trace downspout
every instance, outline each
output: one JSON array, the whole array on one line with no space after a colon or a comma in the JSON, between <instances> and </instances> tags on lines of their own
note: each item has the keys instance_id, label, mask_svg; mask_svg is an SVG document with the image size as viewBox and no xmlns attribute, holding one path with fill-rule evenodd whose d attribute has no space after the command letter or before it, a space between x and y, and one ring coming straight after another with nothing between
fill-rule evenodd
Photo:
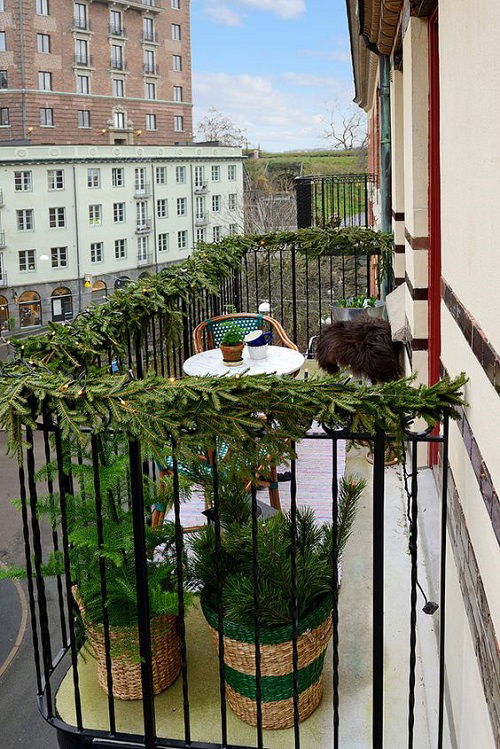
<instances>
[{"instance_id":1,"label":"downspout","mask_svg":"<svg viewBox=\"0 0 500 749\"><path fill-rule=\"evenodd\" d=\"M80 244L79 231L77 199L76 174L76 168L73 164L72 170L73 174L73 184L74 206L75 228L77 269L78 306L78 311L82 312L82 290L81 286L82 284L80 264Z\"/></svg>"},{"instance_id":2,"label":"downspout","mask_svg":"<svg viewBox=\"0 0 500 749\"><path fill-rule=\"evenodd\" d=\"M391 121L390 80L390 56L379 54L379 85L381 128L381 227L383 232L391 233L392 229L392 186ZM385 299L386 295L392 290L392 261L381 278L381 298Z\"/></svg>"},{"instance_id":3,"label":"downspout","mask_svg":"<svg viewBox=\"0 0 500 749\"><path fill-rule=\"evenodd\" d=\"M24 24L24 0L19 0L19 14L20 36L20 67L21 83L22 125L22 137L25 142L27 139L27 118L26 95L25 66L25 41L24 37L25 33Z\"/></svg>"}]
</instances>

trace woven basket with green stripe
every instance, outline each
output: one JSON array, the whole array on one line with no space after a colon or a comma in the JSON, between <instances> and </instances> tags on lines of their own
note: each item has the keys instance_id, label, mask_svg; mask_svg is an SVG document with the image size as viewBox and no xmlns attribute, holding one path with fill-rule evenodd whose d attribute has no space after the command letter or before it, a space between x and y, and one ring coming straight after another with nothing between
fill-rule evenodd
<instances>
[{"instance_id":1,"label":"woven basket with green stripe","mask_svg":"<svg viewBox=\"0 0 500 749\"><path fill-rule=\"evenodd\" d=\"M260 638L261 648L261 688L263 729L283 729L293 725L293 667L292 624L281 627L261 628ZM298 662L299 719L304 720L315 710L322 697L322 673L325 654L332 633L331 598L326 598L315 610L298 622L298 636L297 640ZM232 709L243 721L256 726L257 720L255 653L255 633L253 628L235 623L223 618L225 675L227 698ZM202 599L202 610L210 626L216 647L218 648L217 615Z\"/></svg>"}]
</instances>

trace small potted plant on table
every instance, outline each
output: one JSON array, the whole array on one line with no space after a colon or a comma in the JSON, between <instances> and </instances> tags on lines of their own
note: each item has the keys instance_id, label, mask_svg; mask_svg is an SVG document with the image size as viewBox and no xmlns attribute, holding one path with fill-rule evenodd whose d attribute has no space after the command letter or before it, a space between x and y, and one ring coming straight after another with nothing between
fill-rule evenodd
<instances>
[{"instance_id":1,"label":"small potted plant on table","mask_svg":"<svg viewBox=\"0 0 500 749\"><path fill-rule=\"evenodd\" d=\"M244 333L240 326L233 322L224 324L225 330L220 345L224 364L227 366L237 366L243 363L242 353L244 346Z\"/></svg>"},{"instance_id":2,"label":"small potted plant on table","mask_svg":"<svg viewBox=\"0 0 500 749\"><path fill-rule=\"evenodd\" d=\"M226 524L221 536L221 551L217 553L215 528L207 525L192 538L191 576L193 584L200 592L202 610L212 632L214 643L218 647L218 618L221 608L223 615L225 679L228 703L239 718L250 725L257 724L255 645L255 622L256 612L253 582L252 520L230 522L227 514L231 508L225 506ZM258 613L260 625L262 724L264 729L284 729L294 724L293 694L291 544L292 519L289 514L277 513L271 517L258 519L257 552L259 567ZM322 673L325 655L332 632L332 530L330 525L317 525L311 508L297 509L296 560L296 582L299 719L304 720L317 708L322 696ZM364 487L363 481L343 480L339 494L339 518L337 540L339 558L348 538L355 515L357 502Z\"/></svg>"}]
</instances>

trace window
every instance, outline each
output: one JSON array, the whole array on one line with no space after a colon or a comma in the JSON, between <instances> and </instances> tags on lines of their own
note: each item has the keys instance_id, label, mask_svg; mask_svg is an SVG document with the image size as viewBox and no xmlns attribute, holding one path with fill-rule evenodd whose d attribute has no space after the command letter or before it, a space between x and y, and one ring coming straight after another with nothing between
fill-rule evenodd
<instances>
[{"instance_id":1,"label":"window","mask_svg":"<svg viewBox=\"0 0 500 749\"><path fill-rule=\"evenodd\" d=\"M103 261L103 242L94 242L96 243L91 243L90 248L90 257L91 263L97 263Z\"/></svg>"},{"instance_id":2,"label":"window","mask_svg":"<svg viewBox=\"0 0 500 749\"><path fill-rule=\"evenodd\" d=\"M237 194L228 194L228 206L229 210L236 210Z\"/></svg>"},{"instance_id":3,"label":"window","mask_svg":"<svg viewBox=\"0 0 500 749\"><path fill-rule=\"evenodd\" d=\"M157 217L160 218L167 218L168 216L168 203L167 199L158 199L157 202Z\"/></svg>"},{"instance_id":4,"label":"window","mask_svg":"<svg viewBox=\"0 0 500 749\"><path fill-rule=\"evenodd\" d=\"M127 254L127 239L118 239L114 241L115 255L115 259L125 259Z\"/></svg>"},{"instance_id":5,"label":"window","mask_svg":"<svg viewBox=\"0 0 500 749\"><path fill-rule=\"evenodd\" d=\"M139 168L135 168L135 193L144 193L146 190L146 169L142 167L137 167Z\"/></svg>"},{"instance_id":6,"label":"window","mask_svg":"<svg viewBox=\"0 0 500 749\"><path fill-rule=\"evenodd\" d=\"M123 49L121 45L117 45L113 44L115 45L111 45L111 66L113 69L124 70L123 55Z\"/></svg>"},{"instance_id":7,"label":"window","mask_svg":"<svg viewBox=\"0 0 500 749\"><path fill-rule=\"evenodd\" d=\"M167 233L161 233L159 234L158 235L158 252L167 252L169 249L169 234Z\"/></svg>"},{"instance_id":8,"label":"window","mask_svg":"<svg viewBox=\"0 0 500 749\"><path fill-rule=\"evenodd\" d=\"M143 41L154 41L154 30L153 19L146 16L143 20Z\"/></svg>"},{"instance_id":9,"label":"window","mask_svg":"<svg viewBox=\"0 0 500 749\"><path fill-rule=\"evenodd\" d=\"M219 212L221 207L221 196L219 195L213 195L212 198L212 211L217 212Z\"/></svg>"},{"instance_id":10,"label":"window","mask_svg":"<svg viewBox=\"0 0 500 749\"><path fill-rule=\"evenodd\" d=\"M90 128L90 110L78 110L77 115L77 122L79 128Z\"/></svg>"},{"instance_id":11,"label":"window","mask_svg":"<svg viewBox=\"0 0 500 749\"><path fill-rule=\"evenodd\" d=\"M90 188L99 188L101 184L101 179L100 168L87 168L87 186Z\"/></svg>"},{"instance_id":12,"label":"window","mask_svg":"<svg viewBox=\"0 0 500 749\"><path fill-rule=\"evenodd\" d=\"M41 33L37 33L37 51L40 53L50 53L51 49L50 48L50 35Z\"/></svg>"},{"instance_id":13,"label":"window","mask_svg":"<svg viewBox=\"0 0 500 749\"><path fill-rule=\"evenodd\" d=\"M36 291L25 291L19 296L18 303L20 323L20 327L40 326L42 323L40 296ZM28 257L27 270L35 270L34 261L31 268ZM29 250L28 253L35 252L34 250Z\"/></svg>"},{"instance_id":14,"label":"window","mask_svg":"<svg viewBox=\"0 0 500 749\"><path fill-rule=\"evenodd\" d=\"M120 79L112 79L113 95L116 97L124 97L124 80L120 78Z\"/></svg>"},{"instance_id":15,"label":"window","mask_svg":"<svg viewBox=\"0 0 500 749\"><path fill-rule=\"evenodd\" d=\"M49 0L36 0L36 13L37 15L41 15L48 16L49 14Z\"/></svg>"},{"instance_id":16,"label":"window","mask_svg":"<svg viewBox=\"0 0 500 749\"><path fill-rule=\"evenodd\" d=\"M221 240L222 234L222 227L220 226L214 226L212 229L212 241L214 242L218 242Z\"/></svg>"},{"instance_id":17,"label":"window","mask_svg":"<svg viewBox=\"0 0 500 749\"><path fill-rule=\"evenodd\" d=\"M73 317L73 311L72 292L66 287L59 287L54 290L51 295L52 313L52 321L61 321Z\"/></svg>"},{"instance_id":18,"label":"window","mask_svg":"<svg viewBox=\"0 0 500 749\"><path fill-rule=\"evenodd\" d=\"M148 257L148 250L149 238L146 236L139 236L137 239L138 261L147 261Z\"/></svg>"},{"instance_id":19,"label":"window","mask_svg":"<svg viewBox=\"0 0 500 749\"><path fill-rule=\"evenodd\" d=\"M205 215L205 199L202 195L202 197L197 196L195 203L195 219L204 219Z\"/></svg>"},{"instance_id":20,"label":"window","mask_svg":"<svg viewBox=\"0 0 500 749\"><path fill-rule=\"evenodd\" d=\"M145 86L146 92L146 98L149 99L156 99L156 85L155 83L147 82Z\"/></svg>"},{"instance_id":21,"label":"window","mask_svg":"<svg viewBox=\"0 0 500 749\"><path fill-rule=\"evenodd\" d=\"M187 199L185 198L177 198L177 216L183 216L187 215Z\"/></svg>"},{"instance_id":22,"label":"window","mask_svg":"<svg viewBox=\"0 0 500 749\"><path fill-rule=\"evenodd\" d=\"M102 204L90 204L89 207L89 224L92 226L98 226L102 225Z\"/></svg>"},{"instance_id":23,"label":"window","mask_svg":"<svg viewBox=\"0 0 500 749\"><path fill-rule=\"evenodd\" d=\"M177 243L178 249L183 249L187 248L188 238L188 234L187 230L181 230L183 231L178 231L177 236Z\"/></svg>"},{"instance_id":24,"label":"window","mask_svg":"<svg viewBox=\"0 0 500 749\"><path fill-rule=\"evenodd\" d=\"M53 207L49 209L49 228L65 228L65 207Z\"/></svg>"},{"instance_id":25,"label":"window","mask_svg":"<svg viewBox=\"0 0 500 749\"><path fill-rule=\"evenodd\" d=\"M144 69L146 73L155 73L155 54L153 50L145 50L144 57Z\"/></svg>"},{"instance_id":26,"label":"window","mask_svg":"<svg viewBox=\"0 0 500 749\"><path fill-rule=\"evenodd\" d=\"M165 166L159 166L161 167L156 167L155 176L156 174L156 184L159 185L163 185L167 184L167 170Z\"/></svg>"},{"instance_id":27,"label":"window","mask_svg":"<svg viewBox=\"0 0 500 749\"><path fill-rule=\"evenodd\" d=\"M77 75L77 93L84 94L89 94L90 90L90 80L88 75Z\"/></svg>"},{"instance_id":28,"label":"window","mask_svg":"<svg viewBox=\"0 0 500 749\"><path fill-rule=\"evenodd\" d=\"M51 249L51 268L63 268L67 267L68 263L67 247L55 247Z\"/></svg>"},{"instance_id":29,"label":"window","mask_svg":"<svg viewBox=\"0 0 500 749\"><path fill-rule=\"evenodd\" d=\"M15 191L32 191L32 171L20 171L14 173L15 183Z\"/></svg>"},{"instance_id":30,"label":"window","mask_svg":"<svg viewBox=\"0 0 500 749\"><path fill-rule=\"evenodd\" d=\"M138 229L146 229L148 225L147 218L147 201L139 201L136 205L136 223Z\"/></svg>"},{"instance_id":31,"label":"window","mask_svg":"<svg viewBox=\"0 0 500 749\"><path fill-rule=\"evenodd\" d=\"M154 114L146 114L146 130L156 130L156 115Z\"/></svg>"},{"instance_id":32,"label":"window","mask_svg":"<svg viewBox=\"0 0 500 749\"><path fill-rule=\"evenodd\" d=\"M237 225L233 223L231 223L230 225L229 223L228 231L230 235L234 235L238 233L237 229Z\"/></svg>"},{"instance_id":33,"label":"window","mask_svg":"<svg viewBox=\"0 0 500 749\"><path fill-rule=\"evenodd\" d=\"M39 112L40 116L40 126L45 127L51 127L54 125L53 112L53 108L40 108Z\"/></svg>"},{"instance_id":34,"label":"window","mask_svg":"<svg viewBox=\"0 0 500 749\"><path fill-rule=\"evenodd\" d=\"M176 169L176 183L181 184L185 183L186 181L186 167L184 166L177 166Z\"/></svg>"},{"instance_id":35,"label":"window","mask_svg":"<svg viewBox=\"0 0 500 749\"><path fill-rule=\"evenodd\" d=\"M20 231L32 231L34 228L34 224L33 209L22 209L16 211L17 221L17 229Z\"/></svg>"},{"instance_id":36,"label":"window","mask_svg":"<svg viewBox=\"0 0 500 749\"><path fill-rule=\"evenodd\" d=\"M196 238L197 242L205 242L206 233L205 228L199 228L197 229L196 230Z\"/></svg>"},{"instance_id":37,"label":"window","mask_svg":"<svg viewBox=\"0 0 500 749\"><path fill-rule=\"evenodd\" d=\"M5 70L0 70L0 89L4 89L8 88L8 82L7 71Z\"/></svg>"},{"instance_id":38,"label":"window","mask_svg":"<svg viewBox=\"0 0 500 749\"><path fill-rule=\"evenodd\" d=\"M113 203L113 221L116 223L121 223L125 221L125 202Z\"/></svg>"},{"instance_id":39,"label":"window","mask_svg":"<svg viewBox=\"0 0 500 749\"><path fill-rule=\"evenodd\" d=\"M177 102L182 102L183 100L183 90L181 86L174 86L173 89L173 100Z\"/></svg>"},{"instance_id":40,"label":"window","mask_svg":"<svg viewBox=\"0 0 500 749\"><path fill-rule=\"evenodd\" d=\"M114 112L113 115L113 127L116 129L124 129L125 127L125 113L123 112Z\"/></svg>"},{"instance_id":41,"label":"window","mask_svg":"<svg viewBox=\"0 0 500 749\"><path fill-rule=\"evenodd\" d=\"M171 24L171 36L172 40L179 41L181 40L181 26L178 24Z\"/></svg>"},{"instance_id":42,"label":"window","mask_svg":"<svg viewBox=\"0 0 500 749\"><path fill-rule=\"evenodd\" d=\"M183 120L185 119L181 116L174 116L174 131L177 132L182 132L184 129L184 125Z\"/></svg>"},{"instance_id":43,"label":"window","mask_svg":"<svg viewBox=\"0 0 500 749\"><path fill-rule=\"evenodd\" d=\"M112 168L112 187L124 187L124 170L121 166L117 168Z\"/></svg>"},{"instance_id":44,"label":"window","mask_svg":"<svg viewBox=\"0 0 500 749\"><path fill-rule=\"evenodd\" d=\"M180 55L173 55L172 58L172 69L177 72L181 72L182 70L182 59Z\"/></svg>"},{"instance_id":45,"label":"window","mask_svg":"<svg viewBox=\"0 0 500 749\"><path fill-rule=\"evenodd\" d=\"M194 182L195 188L199 188L204 186L204 167L202 166L195 166L194 171Z\"/></svg>"},{"instance_id":46,"label":"window","mask_svg":"<svg viewBox=\"0 0 500 749\"><path fill-rule=\"evenodd\" d=\"M52 90L52 72L40 71L38 73L38 88L41 90L45 90L49 91Z\"/></svg>"},{"instance_id":47,"label":"window","mask_svg":"<svg viewBox=\"0 0 500 749\"><path fill-rule=\"evenodd\" d=\"M35 271L35 249L29 250L21 250L18 252L19 262L19 271L23 272L28 271Z\"/></svg>"},{"instance_id":48,"label":"window","mask_svg":"<svg viewBox=\"0 0 500 749\"><path fill-rule=\"evenodd\" d=\"M231 181L235 181L236 179L236 165L228 165L228 180Z\"/></svg>"},{"instance_id":49,"label":"window","mask_svg":"<svg viewBox=\"0 0 500 749\"><path fill-rule=\"evenodd\" d=\"M217 182L221 181L220 180L220 166L218 165L212 165L211 170L211 177L212 181Z\"/></svg>"},{"instance_id":50,"label":"window","mask_svg":"<svg viewBox=\"0 0 500 749\"><path fill-rule=\"evenodd\" d=\"M110 34L121 35L122 33L122 16L120 11L110 10Z\"/></svg>"},{"instance_id":51,"label":"window","mask_svg":"<svg viewBox=\"0 0 500 749\"><path fill-rule=\"evenodd\" d=\"M89 63L88 54L88 41L80 39L75 39L75 64L86 65Z\"/></svg>"},{"instance_id":52,"label":"window","mask_svg":"<svg viewBox=\"0 0 500 749\"><path fill-rule=\"evenodd\" d=\"M7 107L1 107L0 110L0 126L9 126L10 124L9 113L9 108Z\"/></svg>"},{"instance_id":53,"label":"window","mask_svg":"<svg viewBox=\"0 0 500 749\"><path fill-rule=\"evenodd\" d=\"M6 35L4 31L1 31L0 34L0 51L6 51Z\"/></svg>"},{"instance_id":54,"label":"window","mask_svg":"<svg viewBox=\"0 0 500 749\"><path fill-rule=\"evenodd\" d=\"M171 7L174 9L180 9L180 0L171 0Z\"/></svg>"},{"instance_id":55,"label":"window","mask_svg":"<svg viewBox=\"0 0 500 749\"><path fill-rule=\"evenodd\" d=\"M85 4L81 3L74 3L74 27L81 29L87 29L87 9Z\"/></svg>"},{"instance_id":56,"label":"window","mask_svg":"<svg viewBox=\"0 0 500 749\"><path fill-rule=\"evenodd\" d=\"M48 182L48 190L60 190L64 189L64 170L48 170L47 174Z\"/></svg>"}]
</instances>

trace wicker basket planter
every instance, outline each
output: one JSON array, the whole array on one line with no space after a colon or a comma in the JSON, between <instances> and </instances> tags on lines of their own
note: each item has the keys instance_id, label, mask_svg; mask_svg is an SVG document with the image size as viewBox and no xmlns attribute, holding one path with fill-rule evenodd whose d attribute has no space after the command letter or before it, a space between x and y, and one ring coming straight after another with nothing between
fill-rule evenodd
<instances>
[{"instance_id":1,"label":"wicker basket planter","mask_svg":"<svg viewBox=\"0 0 500 749\"><path fill-rule=\"evenodd\" d=\"M261 628L261 653L262 724L264 729L283 729L292 726L294 721L293 704L293 666L291 625L281 627ZM304 720L312 714L320 702L322 695L322 675L325 653L332 634L331 603L329 597L313 612L298 622L298 668L299 720ZM246 723L255 726L257 721L255 654L255 637L253 628L234 623L224 618L224 655L226 690L228 703L237 716ZM202 600L202 609L211 630L215 644L218 648L217 614Z\"/></svg>"},{"instance_id":2,"label":"wicker basket planter","mask_svg":"<svg viewBox=\"0 0 500 749\"><path fill-rule=\"evenodd\" d=\"M153 690L155 695L163 691L177 679L181 668L180 638L178 632L177 615L159 615L151 619L151 640L153 683ZM131 650L139 652L138 631L135 626L123 627L114 626L110 628L111 653L124 650L123 654L112 655L111 666L113 685L113 697L123 700L137 700L142 698L141 672L139 658L128 655ZM86 633L97 661L98 683L107 694L107 681L104 630L102 625L89 622L86 616L85 609L75 586L72 591L81 614Z\"/></svg>"}]
</instances>

